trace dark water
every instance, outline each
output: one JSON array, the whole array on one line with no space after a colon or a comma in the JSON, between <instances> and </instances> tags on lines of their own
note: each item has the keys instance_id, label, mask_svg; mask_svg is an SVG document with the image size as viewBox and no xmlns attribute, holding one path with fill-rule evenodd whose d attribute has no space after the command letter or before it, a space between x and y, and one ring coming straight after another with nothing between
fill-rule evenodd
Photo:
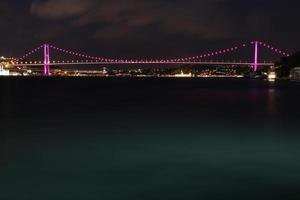
<instances>
[{"instance_id":1,"label":"dark water","mask_svg":"<svg viewBox=\"0 0 300 200\"><path fill-rule=\"evenodd\" d=\"M277 83L273 85L266 82L243 80L215 80L193 79L189 80L161 79L50 79L0 78L0 93L0 200L76 200L87 199L120 200L128 199L133 200L205 199L209 200L270 199L300 199L300 133L299 129L300 105L300 85L296 83Z\"/></svg>"}]
</instances>

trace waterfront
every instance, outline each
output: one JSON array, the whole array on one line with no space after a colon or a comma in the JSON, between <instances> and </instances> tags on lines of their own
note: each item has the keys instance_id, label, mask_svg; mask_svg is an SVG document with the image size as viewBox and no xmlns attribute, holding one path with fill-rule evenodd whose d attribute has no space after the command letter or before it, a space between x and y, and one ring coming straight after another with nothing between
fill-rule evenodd
<instances>
[{"instance_id":1,"label":"waterfront","mask_svg":"<svg viewBox=\"0 0 300 200\"><path fill-rule=\"evenodd\" d=\"M300 140L298 123L300 115L300 96L299 92L300 84L289 82L268 83L263 81L242 79L171 79L150 78L146 79L128 78L9 78L0 78L1 98L0 111L1 109L0 200L47 199L189 199L299 199L300 171Z\"/></svg>"}]
</instances>

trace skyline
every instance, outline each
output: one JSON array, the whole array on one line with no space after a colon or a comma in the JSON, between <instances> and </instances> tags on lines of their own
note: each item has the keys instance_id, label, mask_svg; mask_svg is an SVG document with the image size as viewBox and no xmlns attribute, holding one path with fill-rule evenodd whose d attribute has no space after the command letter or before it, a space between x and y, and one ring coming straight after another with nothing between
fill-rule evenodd
<instances>
[{"instance_id":1,"label":"skyline","mask_svg":"<svg viewBox=\"0 0 300 200\"><path fill-rule=\"evenodd\" d=\"M7 2L1 2L1 17L0 24L7 28L0 35L3 40L0 49L0 54L8 56L19 56L27 49L45 42L57 44L72 49L88 49L91 53L96 52L100 55L111 57L173 57L185 55L191 55L207 50L213 50L233 44L237 41L247 41L258 39L277 45L291 52L297 51L298 42L295 37L300 33L300 28L295 26L298 16L296 9L300 3L293 1L283 5L278 1L260 1L244 2L233 0L193 1L140 1L119 1L71 0L65 1L59 0L37 1L19 2L14 0ZM11 34L9 30L13 30L16 34Z\"/></svg>"}]
</instances>

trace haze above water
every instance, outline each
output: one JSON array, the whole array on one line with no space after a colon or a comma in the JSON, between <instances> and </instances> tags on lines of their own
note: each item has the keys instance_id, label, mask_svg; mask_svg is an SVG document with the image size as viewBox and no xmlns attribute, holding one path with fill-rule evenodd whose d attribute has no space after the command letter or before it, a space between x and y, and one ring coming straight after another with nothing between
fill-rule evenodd
<instances>
[{"instance_id":1,"label":"haze above water","mask_svg":"<svg viewBox=\"0 0 300 200\"><path fill-rule=\"evenodd\" d=\"M271 84L263 81L230 79L219 80L211 79L133 79L53 78L46 79L38 78L0 78L0 93L0 200L19 200L30 199L34 200L73 199L137 200L196 199L214 200L267 199L300 199L300 153L299 120L300 84L289 82Z\"/></svg>"}]
</instances>

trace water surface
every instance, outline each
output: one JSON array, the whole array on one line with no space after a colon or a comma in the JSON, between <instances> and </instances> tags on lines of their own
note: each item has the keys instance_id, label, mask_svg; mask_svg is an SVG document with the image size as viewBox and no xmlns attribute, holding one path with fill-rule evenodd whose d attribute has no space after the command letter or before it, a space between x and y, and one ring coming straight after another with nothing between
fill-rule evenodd
<instances>
[{"instance_id":1,"label":"water surface","mask_svg":"<svg viewBox=\"0 0 300 200\"><path fill-rule=\"evenodd\" d=\"M247 199L300 199L300 154L299 119L300 85L296 83L286 82L272 84L262 81L231 79L107 79L85 78L0 78L0 98L0 200L103 199L107 200L142 199L186 199L230 200Z\"/></svg>"}]
</instances>

